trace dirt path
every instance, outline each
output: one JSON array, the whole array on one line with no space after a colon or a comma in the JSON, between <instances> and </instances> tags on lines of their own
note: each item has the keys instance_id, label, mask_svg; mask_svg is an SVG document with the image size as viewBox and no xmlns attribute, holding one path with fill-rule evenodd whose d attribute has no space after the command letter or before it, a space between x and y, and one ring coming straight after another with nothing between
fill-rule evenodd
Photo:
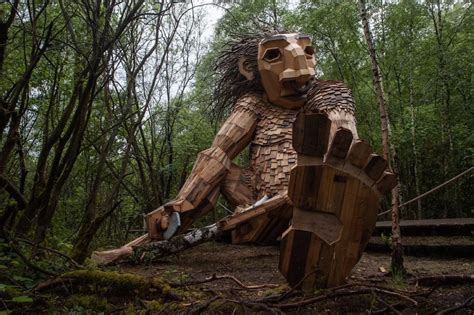
<instances>
[{"instance_id":1,"label":"dirt path","mask_svg":"<svg viewBox=\"0 0 474 315\"><path fill-rule=\"evenodd\" d=\"M266 246L234 245L210 242L199 246L179 255L148 265L134 266L130 265L122 266L122 270L148 276L159 275L171 282L186 282L194 280L202 280L215 274L220 275L232 275L247 285L272 284L279 284L278 289L244 290L238 287L234 282L227 280L214 281L192 287L209 293L209 296L218 295L237 297L244 300L256 298L281 292L288 289L285 281L278 271L278 262L279 252L278 247ZM379 270L389 270L390 258L387 254L365 253L348 280L350 282L360 282L376 284L402 290L422 290L410 284L408 280L421 276L451 274L474 274L474 261L467 259L436 259L405 256L406 267L410 274L407 280L399 279L394 280ZM474 286L464 285L460 286L440 287L427 297L421 299L417 311L422 314L428 314L461 303L474 294ZM365 313L369 311L383 310L382 305L369 296L339 298L334 301L330 300L302 308L306 311L331 314L338 313ZM474 314L473 311L465 308L456 314ZM401 307L402 312L410 314L416 309L412 308L405 309ZM219 311L207 308L210 314Z\"/></svg>"}]
</instances>

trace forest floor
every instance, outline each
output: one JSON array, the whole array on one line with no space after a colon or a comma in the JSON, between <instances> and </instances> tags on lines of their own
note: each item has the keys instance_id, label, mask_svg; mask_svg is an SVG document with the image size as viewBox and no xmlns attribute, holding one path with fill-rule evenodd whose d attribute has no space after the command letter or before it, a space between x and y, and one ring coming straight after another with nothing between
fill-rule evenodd
<instances>
[{"instance_id":1,"label":"forest floor","mask_svg":"<svg viewBox=\"0 0 474 315\"><path fill-rule=\"evenodd\" d=\"M44 277L32 284L32 275L17 276L13 259L4 266L0 273L0 315L11 314L233 314L435 314L474 314L474 260L466 258L449 259L405 256L405 265L408 271L406 276L392 276L387 273L390 263L390 254L365 252L344 285L334 288L303 293L289 288L278 269L279 248L275 246L234 245L218 242L209 242L154 262L126 263L108 267L99 267L90 262L80 269L68 271L57 276ZM436 276L437 282L426 282L428 276ZM9 281L2 284L2 279Z\"/></svg>"},{"instance_id":2,"label":"forest floor","mask_svg":"<svg viewBox=\"0 0 474 315\"><path fill-rule=\"evenodd\" d=\"M417 286L414 279L425 276L461 274L474 276L474 261L470 259L449 259L405 256L405 263L408 273L407 277L397 277L393 278L385 272L390 269L390 258L389 254L365 252L347 282L354 285L337 290L342 293L338 298L330 295L337 291L318 291L306 296L293 292L277 302L267 296L277 296L289 290L284 279L278 271L279 248L274 246L261 246L233 245L215 242L210 242L189 250L185 252L148 265L122 265L119 270L148 277L157 275L172 283L188 283L185 289L191 291L200 291L199 301L192 301L187 310L209 313L245 313L250 312L277 313L281 311L285 313L352 314L368 313L373 314L401 312L405 314L429 314L466 304L454 314L474 314L474 284L442 285L426 287ZM357 294L369 288L388 288L396 295L389 295L369 290L368 294ZM222 276L231 276L241 282L242 286L232 279L215 279ZM316 303L311 303L310 298L327 295ZM199 283L214 276L214 280ZM408 300L416 300L417 306ZM250 288L260 284L261 288Z\"/></svg>"}]
</instances>

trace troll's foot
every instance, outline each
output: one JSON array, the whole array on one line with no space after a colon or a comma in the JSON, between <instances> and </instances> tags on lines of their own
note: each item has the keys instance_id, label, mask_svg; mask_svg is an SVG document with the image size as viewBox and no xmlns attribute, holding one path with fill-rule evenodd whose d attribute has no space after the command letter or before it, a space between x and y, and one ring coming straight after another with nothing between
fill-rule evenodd
<instances>
[{"instance_id":1,"label":"troll's foot","mask_svg":"<svg viewBox=\"0 0 474 315\"><path fill-rule=\"evenodd\" d=\"M354 140L352 131L340 127L331 135L331 121L323 114L300 114L293 127L293 145L298 154L297 164L291 170L288 195L294 206L292 224L282 237L280 260L280 270L291 286L295 286L308 290L314 287L329 287L338 285L346 278L359 259L374 229L377 216L379 197L392 189L396 183L396 178L387 168L387 162L381 157L374 153L369 145L360 140ZM329 145L330 136L332 140Z\"/></svg>"}]
</instances>

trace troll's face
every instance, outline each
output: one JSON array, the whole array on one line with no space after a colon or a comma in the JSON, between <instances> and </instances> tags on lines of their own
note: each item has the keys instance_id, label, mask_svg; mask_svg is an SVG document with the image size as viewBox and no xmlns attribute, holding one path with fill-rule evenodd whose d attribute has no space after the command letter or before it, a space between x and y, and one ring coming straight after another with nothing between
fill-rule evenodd
<instances>
[{"instance_id":1,"label":"troll's face","mask_svg":"<svg viewBox=\"0 0 474 315\"><path fill-rule=\"evenodd\" d=\"M314 54L314 50L311 44L311 38L307 35L295 33L291 34L277 34L263 40L259 43L257 61L262 84L264 88L269 101L277 105L287 108L294 109L303 106L307 98L306 93L315 74L314 68L315 64Z\"/></svg>"}]
</instances>

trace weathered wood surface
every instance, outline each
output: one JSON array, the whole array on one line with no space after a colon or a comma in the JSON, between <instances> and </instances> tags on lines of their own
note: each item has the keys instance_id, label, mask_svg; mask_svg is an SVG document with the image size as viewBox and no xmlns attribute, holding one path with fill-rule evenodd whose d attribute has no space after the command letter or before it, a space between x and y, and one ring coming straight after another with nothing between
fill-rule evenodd
<instances>
[{"instance_id":1,"label":"weathered wood surface","mask_svg":"<svg viewBox=\"0 0 474 315\"><path fill-rule=\"evenodd\" d=\"M471 236L425 236L408 236L404 235L403 240L404 254L409 256L422 257L437 257L445 259L456 258L474 258L474 238ZM382 238L380 235L371 237L367 246L367 251L390 253L392 249L386 238Z\"/></svg>"},{"instance_id":2,"label":"weathered wood surface","mask_svg":"<svg viewBox=\"0 0 474 315\"><path fill-rule=\"evenodd\" d=\"M151 260L168 256L169 255L174 254L203 243L214 239L222 233L218 223L213 224L202 228L195 229L185 234L177 235L169 240L155 241L133 247L133 255L140 260Z\"/></svg>"},{"instance_id":3,"label":"weathered wood surface","mask_svg":"<svg viewBox=\"0 0 474 315\"><path fill-rule=\"evenodd\" d=\"M148 234L145 234L120 248L106 251L97 251L92 254L92 260L101 265L106 265L119 262L132 256L132 255L136 257L140 260L148 259L151 260L160 258L177 253L205 242L213 240L223 232L219 223L214 223L214 224L193 230L185 234L181 234L174 237L169 240L154 241L149 238Z\"/></svg>"},{"instance_id":4,"label":"weathered wood surface","mask_svg":"<svg viewBox=\"0 0 474 315\"><path fill-rule=\"evenodd\" d=\"M100 265L106 265L118 262L119 261L125 259L133 254L133 247L148 243L150 239L147 234L145 234L134 240L119 248L110 250L102 251L94 251L92 254L91 259L95 262Z\"/></svg>"},{"instance_id":5,"label":"weathered wood surface","mask_svg":"<svg viewBox=\"0 0 474 315\"><path fill-rule=\"evenodd\" d=\"M460 235L471 236L474 229L474 218L452 218L450 219L435 219L413 220L404 220L400 221L402 235L412 236L410 235L426 235L451 236ZM391 228L391 221L380 221L376 223L376 227L373 236L379 236L383 233L388 236Z\"/></svg>"},{"instance_id":6,"label":"weathered wood surface","mask_svg":"<svg viewBox=\"0 0 474 315\"><path fill-rule=\"evenodd\" d=\"M305 127L324 122L320 114L301 114L304 118L298 117L294 124L294 141L305 143L311 141L311 147L318 148L317 141L322 141L321 145L327 152L322 160L320 150L307 150L297 149L298 154L297 165L291 169L288 194L294 205L292 226L283 234L279 269L292 286L299 285L302 289L311 290L315 287L328 287L340 285L360 258L374 228L378 210L379 188L383 189L391 185L386 161L372 151L371 147L358 140L353 141L354 136L351 131L338 124L337 113L333 113L337 129L332 125L326 127L332 131L327 134L321 133L315 128L306 129ZM297 135L303 139L309 139L314 136L311 140L297 140ZM323 135L327 139L320 139L319 135ZM331 139L329 148L327 138ZM311 133L305 134L308 129Z\"/></svg>"},{"instance_id":7,"label":"weathered wood surface","mask_svg":"<svg viewBox=\"0 0 474 315\"><path fill-rule=\"evenodd\" d=\"M250 207L246 209L220 221L223 231L232 231L232 242L235 244L253 243L262 244L269 244L274 243L288 226L288 223L291 217L291 208L287 195L277 195L258 206Z\"/></svg>"},{"instance_id":8,"label":"weathered wood surface","mask_svg":"<svg viewBox=\"0 0 474 315\"><path fill-rule=\"evenodd\" d=\"M159 238L157 226L162 229L166 228L165 212L175 211L181 213L182 223L178 233L182 233L199 217L210 211L214 206L218 195L221 191L237 210L234 215L219 223L219 231L232 231L233 243L272 243L283 234L280 269L292 285L309 276L301 285L305 288L332 286L339 284L357 262L375 224L379 194L389 190L393 184L393 177L386 167L386 162L372 151L371 147L358 139L354 114L354 105L350 90L340 83L331 81L318 81L308 93L310 99L299 111L273 106L262 95L248 94L239 99L231 115L221 128L210 149L201 152L190 176L174 200L146 218L151 238ZM242 169L230 161L250 142L250 169ZM273 197L257 207L245 207L265 196ZM141 246L145 251L165 243ZM289 221L293 218L293 226L288 230ZM310 275L315 269L319 272ZM240 213L242 208L248 211Z\"/></svg>"}]
</instances>

